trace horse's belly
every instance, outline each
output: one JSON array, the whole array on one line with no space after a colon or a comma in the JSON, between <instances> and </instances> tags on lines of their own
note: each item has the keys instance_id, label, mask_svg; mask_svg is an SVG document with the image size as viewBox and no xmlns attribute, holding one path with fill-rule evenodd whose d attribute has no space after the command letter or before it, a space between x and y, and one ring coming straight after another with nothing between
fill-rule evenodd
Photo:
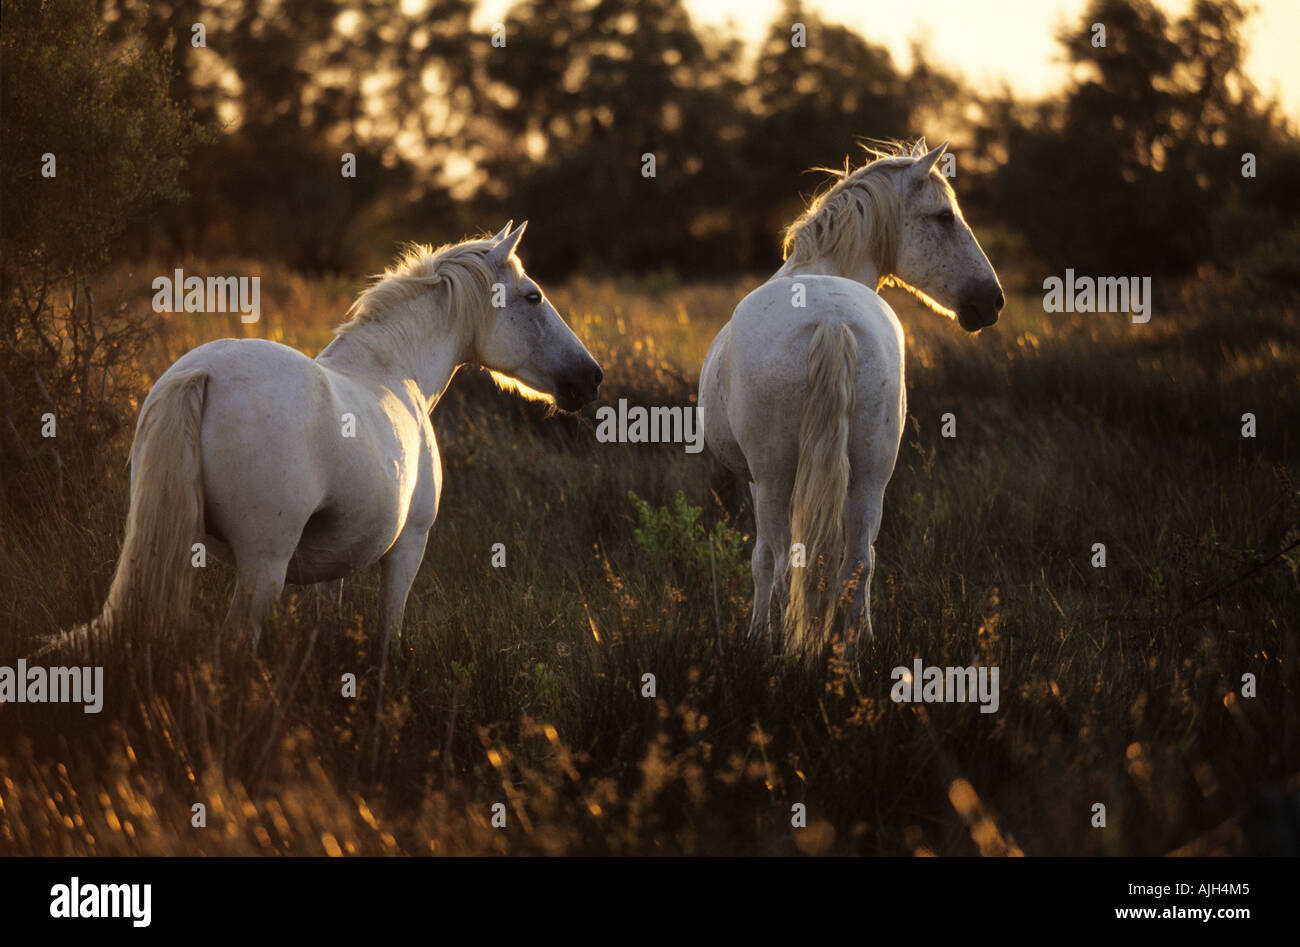
<instances>
[{"instance_id":1,"label":"horse's belly","mask_svg":"<svg viewBox=\"0 0 1300 947\"><path fill-rule=\"evenodd\" d=\"M328 507L313 514L303 529L302 535L287 568L286 581L295 584L307 584L343 578L378 561L391 545L398 532L397 516L384 517L388 522L379 523L375 528L361 530L356 527L366 517L346 514L335 508Z\"/></svg>"}]
</instances>

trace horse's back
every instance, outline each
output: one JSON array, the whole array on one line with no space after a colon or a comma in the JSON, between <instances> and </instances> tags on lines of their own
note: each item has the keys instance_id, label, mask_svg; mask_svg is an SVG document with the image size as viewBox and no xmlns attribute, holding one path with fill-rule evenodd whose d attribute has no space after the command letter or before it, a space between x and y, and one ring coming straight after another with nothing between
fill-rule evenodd
<instances>
[{"instance_id":1,"label":"horse's back","mask_svg":"<svg viewBox=\"0 0 1300 947\"><path fill-rule=\"evenodd\" d=\"M858 342L860 364L876 365L884 373L901 361L901 326L891 308L877 293L858 282L840 277L819 275L774 278L747 295L736 308L731 322L732 349L748 369L764 365L785 382L802 373L813 334L821 325L849 325Z\"/></svg>"},{"instance_id":2,"label":"horse's back","mask_svg":"<svg viewBox=\"0 0 1300 947\"><path fill-rule=\"evenodd\" d=\"M222 454L231 453L235 463L253 462L255 468L263 465L257 459L304 462L303 447L320 437L321 412L332 402L330 380L316 362L291 347L261 339L223 339L205 344L185 354L164 373L200 369L208 375L204 415L205 461L222 461Z\"/></svg>"},{"instance_id":3,"label":"horse's back","mask_svg":"<svg viewBox=\"0 0 1300 947\"><path fill-rule=\"evenodd\" d=\"M878 294L856 281L830 276L776 277L750 293L737 307L728 328L725 383L733 435L755 476L764 468L792 478L795 467L807 384L807 362L812 339L819 327L848 326L857 343L855 405L851 437L853 466L887 476L896 456L904 409L902 329L894 312Z\"/></svg>"},{"instance_id":4,"label":"horse's back","mask_svg":"<svg viewBox=\"0 0 1300 947\"><path fill-rule=\"evenodd\" d=\"M209 404L218 404L227 396L241 396L242 400L259 402L264 412L274 412L276 406L287 406L328 393L328 383L319 366L310 358L291 347L261 339L219 339L195 348L178 359L162 377L177 371L202 370L209 375Z\"/></svg>"}]
</instances>

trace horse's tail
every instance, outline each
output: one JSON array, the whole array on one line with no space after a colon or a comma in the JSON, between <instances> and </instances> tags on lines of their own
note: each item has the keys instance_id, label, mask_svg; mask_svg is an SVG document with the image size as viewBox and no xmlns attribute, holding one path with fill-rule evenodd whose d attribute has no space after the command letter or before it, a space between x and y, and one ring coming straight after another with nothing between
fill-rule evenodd
<instances>
[{"instance_id":1,"label":"horse's tail","mask_svg":"<svg viewBox=\"0 0 1300 947\"><path fill-rule=\"evenodd\" d=\"M851 474L848 449L858 363L858 343L849 325L823 323L816 329L809 347L806 365L807 382L800 433L797 469L792 498L791 541L804 544L804 566L791 562L790 591L784 622L791 646L796 651L819 646L830 632L837 607L839 574L846 550L845 509Z\"/></svg>"},{"instance_id":2,"label":"horse's tail","mask_svg":"<svg viewBox=\"0 0 1300 947\"><path fill-rule=\"evenodd\" d=\"M65 645L81 647L104 640L118 628L129 622L160 630L187 617L193 588L192 544L204 536L204 503L201 469L200 431L208 378L205 369L171 372L155 386L140 416L131 452L132 473L129 509L121 554L103 609L97 619L56 636L38 654Z\"/></svg>"}]
</instances>

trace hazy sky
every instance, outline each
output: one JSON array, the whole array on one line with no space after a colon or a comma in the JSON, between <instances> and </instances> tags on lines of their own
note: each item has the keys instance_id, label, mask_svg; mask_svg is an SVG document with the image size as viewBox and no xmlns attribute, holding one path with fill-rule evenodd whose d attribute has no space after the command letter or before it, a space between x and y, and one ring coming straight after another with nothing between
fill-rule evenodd
<instances>
[{"instance_id":1,"label":"hazy sky","mask_svg":"<svg viewBox=\"0 0 1300 947\"><path fill-rule=\"evenodd\" d=\"M825 19L852 27L873 42L888 47L902 66L909 66L908 41L923 37L934 61L961 73L977 87L987 88L1005 79L1016 92L1030 96L1052 91L1063 85L1068 73L1059 61L1054 36L1057 25L1079 17L1088 0L806 0L807 7L818 10ZM1257 11L1248 22L1247 75L1266 93L1277 93L1293 120L1300 115L1300 0L1254 0ZM698 26L725 26L729 20L743 37L758 40L782 5L780 0L685 0ZM511 0L481 0L476 24L491 26L511 5ZM1157 0L1170 15L1186 11L1192 0Z\"/></svg>"}]
</instances>

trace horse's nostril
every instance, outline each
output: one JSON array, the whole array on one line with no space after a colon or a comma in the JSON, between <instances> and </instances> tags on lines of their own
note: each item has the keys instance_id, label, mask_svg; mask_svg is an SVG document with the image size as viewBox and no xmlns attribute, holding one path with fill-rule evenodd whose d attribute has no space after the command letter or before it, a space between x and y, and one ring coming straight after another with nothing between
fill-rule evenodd
<instances>
[{"instance_id":1,"label":"horse's nostril","mask_svg":"<svg viewBox=\"0 0 1300 947\"><path fill-rule=\"evenodd\" d=\"M593 387L598 387L603 380L603 370L597 365L595 365L592 377L592 381Z\"/></svg>"},{"instance_id":2,"label":"horse's nostril","mask_svg":"<svg viewBox=\"0 0 1300 947\"><path fill-rule=\"evenodd\" d=\"M1004 306L1005 300L1003 290L999 289L995 300L994 307L996 311L1001 311Z\"/></svg>"}]
</instances>

